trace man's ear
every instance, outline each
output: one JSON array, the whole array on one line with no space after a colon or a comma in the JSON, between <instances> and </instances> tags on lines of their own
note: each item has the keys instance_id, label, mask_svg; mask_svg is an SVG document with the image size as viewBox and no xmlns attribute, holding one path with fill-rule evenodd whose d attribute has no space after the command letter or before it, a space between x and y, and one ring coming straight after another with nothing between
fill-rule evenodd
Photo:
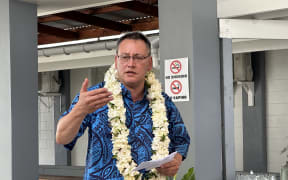
<instances>
[{"instance_id":1,"label":"man's ear","mask_svg":"<svg viewBox=\"0 0 288 180\"><path fill-rule=\"evenodd\" d=\"M115 65L115 69L117 69L117 64L118 62L117 61L118 59L116 55L115 54L114 61Z\"/></svg>"},{"instance_id":2,"label":"man's ear","mask_svg":"<svg viewBox=\"0 0 288 180\"><path fill-rule=\"evenodd\" d=\"M153 67L153 63L152 56L150 56L148 60L149 61L148 70L149 71L151 71Z\"/></svg>"}]
</instances>

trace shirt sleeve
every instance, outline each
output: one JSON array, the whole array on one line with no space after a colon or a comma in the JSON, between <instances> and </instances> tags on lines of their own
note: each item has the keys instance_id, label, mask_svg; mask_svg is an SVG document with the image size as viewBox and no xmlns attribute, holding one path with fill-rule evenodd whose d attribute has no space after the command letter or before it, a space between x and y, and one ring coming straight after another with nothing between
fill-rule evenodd
<instances>
[{"instance_id":1,"label":"shirt sleeve","mask_svg":"<svg viewBox=\"0 0 288 180\"><path fill-rule=\"evenodd\" d=\"M169 123L168 130L169 128L169 139L170 137L169 152L171 153L176 151L182 155L184 161L185 157L186 158L190 143L190 137L180 114L180 113L175 105L169 97L169 96L164 93L163 94L163 95L165 99L165 103L167 111L167 116Z\"/></svg>"},{"instance_id":2,"label":"shirt sleeve","mask_svg":"<svg viewBox=\"0 0 288 180\"><path fill-rule=\"evenodd\" d=\"M91 125L92 114L88 114L83 120L80 126L80 128L77 135L76 136L71 142L63 146L66 148L70 150L72 150L77 141L77 139L83 135L87 127L90 127ZM74 107L79 100L79 93L78 93L73 100L71 104L70 108L61 115L60 119L64 116L68 114ZM98 89L104 87L105 83L104 81L93 86L88 88L88 91L95 90L93 89Z\"/></svg>"},{"instance_id":3,"label":"shirt sleeve","mask_svg":"<svg viewBox=\"0 0 288 180\"><path fill-rule=\"evenodd\" d=\"M70 150L72 150L77 141L77 139L83 135L86 129L89 124L90 120L90 114L88 114L84 119L81 124L80 128L77 135L76 136L71 142L63 146L66 148ZM77 94L73 101L72 102L72 103L69 109L63 113L59 119L60 119L69 113L74 107L78 101L79 99L79 94Z\"/></svg>"}]
</instances>

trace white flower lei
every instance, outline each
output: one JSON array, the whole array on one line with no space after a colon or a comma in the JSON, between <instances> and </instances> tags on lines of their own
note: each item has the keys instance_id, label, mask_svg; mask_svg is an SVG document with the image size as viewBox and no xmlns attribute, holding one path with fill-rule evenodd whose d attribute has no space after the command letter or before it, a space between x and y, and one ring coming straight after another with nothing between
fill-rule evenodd
<instances>
[{"instance_id":1,"label":"white flower lei","mask_svg":"<svg viewBox=\"0 0 288 180\"><path fill-rule=\"evenodd\" d=\"M128 139L129 131L125 124L126 120L125 109L122 97L121 88L121 84L117 78L117 72L114 63L106 73L104 78L105 86L109 91L113 93L113 100L108 103L108 119L111 124L112 139L113 147L112 154L113 152L113 158L116 158L117 162L116 164L119 171L123 176L125 180L130 180L137 179L142 175L137 171L131 171L138 165L132 160L131 151L131 147L128 143ZM152 148L153 154L151 158L154 160L162 158L169 154L168 148L170 141L168 134L168 120L166 114L165 100L161 94L162 91L160 82L155 78L155 74L152 72L148 72L145 77L146 82L148 85L148 94L147 96L150 102L149 105L152 110L153 132L154 136L152 144ZM152 179L156 179L163 180L167 177L162 176L158 173L156 169L152 169L151 171L153 175Z\"/></svg>"}]
</instances>

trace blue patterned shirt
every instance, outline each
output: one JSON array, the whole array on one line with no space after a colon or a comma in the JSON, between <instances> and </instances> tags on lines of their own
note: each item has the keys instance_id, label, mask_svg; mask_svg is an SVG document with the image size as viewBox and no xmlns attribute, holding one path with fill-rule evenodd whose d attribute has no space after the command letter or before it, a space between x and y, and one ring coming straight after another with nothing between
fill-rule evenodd
<instances>
[{"instance_id":1,"label":"blue patterned shirt","mask_svg":"<svg viewBox=\"0 0 288 180\"><path fill-rule=\"evenodd\" d=\"M112 136L108 121L108 106L106 105L86 116L82 123L77 135L71 143L64 145L67 149L72 150L78 138L83 135L84 132L87 127L89 128L89 137L87 154L86 159L86 165L84 179L95 180L109 179L118 180L123 180L123 176L119 172L116 166L116 159L112 158L112 150L113 146L111 140ZM126 125L130 130L128 138L128 142L131 146L131 152L133 160L139 165L142 162L150 160L152 155L151 145L153 140L152 127L152 121L151 117L152 113L151 108L149 108L149 102L146 98L147 92L146 87L143 99L141 101L133 102L130 91L126 89L124 85L121 85L122 89L122 93L125 109L126 107ZM165 99L165 103L167 111L167 117L169 121L169 136L170 140L169 149L170 153L177 151L183 156L183 160L186 157L190 142L190 138L185 127L179 112L174 104L168 96L164 93L161 93ZM79 93L72 102L72 104L68 111L64 112L62 116L64 116L70 112L78 101L79 97ZM103 82L89 88L91 90L104 87L104 82Z\"/></svg>"}]
</instances>

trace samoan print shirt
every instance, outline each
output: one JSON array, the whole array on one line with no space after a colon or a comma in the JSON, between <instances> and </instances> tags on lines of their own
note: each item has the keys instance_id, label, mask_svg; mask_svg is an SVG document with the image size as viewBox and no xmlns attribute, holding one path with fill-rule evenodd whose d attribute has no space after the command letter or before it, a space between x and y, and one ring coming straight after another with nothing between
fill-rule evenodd
<instances>
[{"instance_id":1,"label":"samoan print shirt","mask_svg":"<svg viewBox=\"0 0 288 180\"><path fill-rule=\"evenodd\" d=\"M113 146L111 140L112 136L108 121L108 106L106 105L86 116L82 123L77 135L71 143L64 146L70 150L72 150L78 138L83 135L88 126L88 147L86 159L86 165L84 177L85 180L123 180L124 178L119 172L116 166L116 159L112 158L112 150ZM142 162L151 160L152 153L151 146L153 139L152 129L153 125L151 117L152 111L149 105L149 100L146 99L147 92L146 88L142 101L133 102L129 89L128 91L122 83L121 85L122 89L122 93L125 109L126 107L126 125L130 131L128 138L128 142L131 146L131 154L133 159L138 165ZM184 160L186 157L190 142L190 138L185 127L179 112L174 104L168 96L164 93L161 93L165 99L165 103L167 111L167 116L169 123L168 130L169 128L169 139L170 137L169 152L171 153L176 151L182 155ZM64 116L70 112L78 101L79 97L79 93L74 99L68 111L64 112L62 116ZM88 90L98 89L104 87L104 82L103 82L89 88ZM146 174L142 170L141 173Z\"/></svg>"}]
</instances>

